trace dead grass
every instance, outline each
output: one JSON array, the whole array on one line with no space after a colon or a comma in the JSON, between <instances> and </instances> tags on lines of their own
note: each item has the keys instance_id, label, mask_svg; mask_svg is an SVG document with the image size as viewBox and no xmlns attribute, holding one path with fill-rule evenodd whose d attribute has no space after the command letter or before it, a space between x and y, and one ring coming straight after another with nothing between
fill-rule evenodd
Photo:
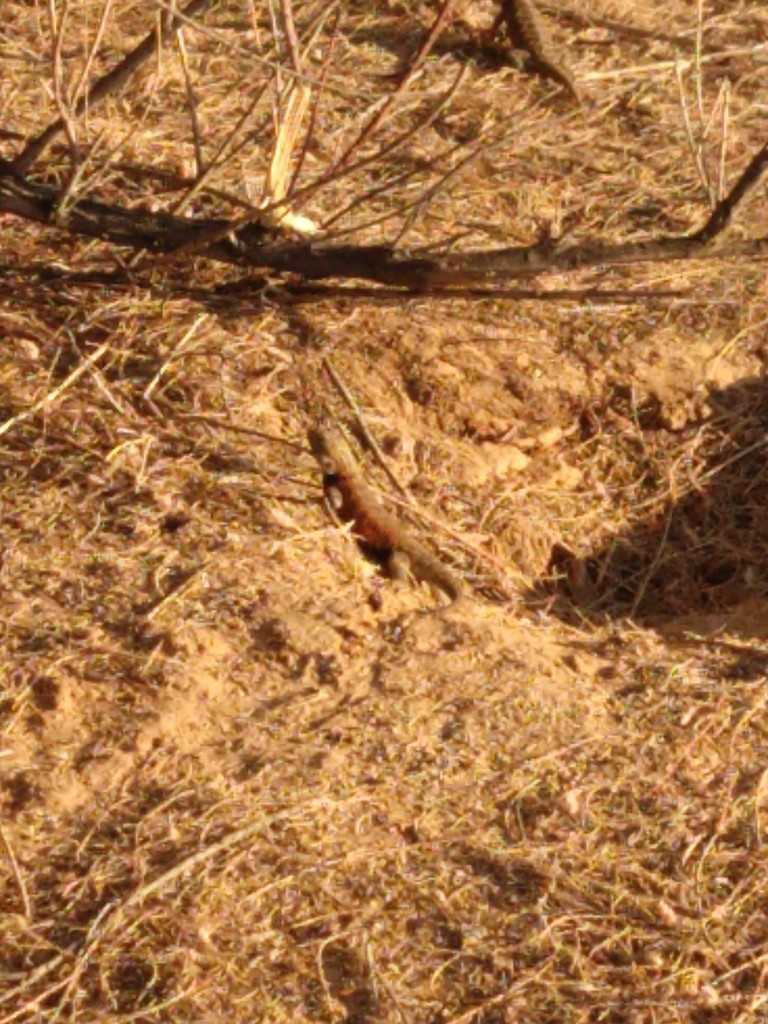
<instances>
[{"instance_id":1,"label":"dead grass","mask_svg":"<svg viewBox=\"0 0 768 1024\"><path fill-rule=\"evenodd\" d=\"M276 288L226 291L238 274L204 264L141 265L144 285L74 276L115 269L110 250L3 217L0 376L0 518L3 536L0 695L0 1021L295 1022L746 1024L765 1014L768 919L766 912L766 509L765 268L757 264L658 264L542 283L689 288L688 300L625 305L451 300L402 295L292 303ZM546 231L612 239L682 231L703 221L722 164L730 181L765 137L766 18L757 2L703 6L704 62L683 72L687 125L673 63L695 57L695 6L607 3L573 7L574 13L639 25L658 39L563 17L552 21L590 101L579 111L554 87L480 52L460 23L446 35L385 126L356 155L371 155L422 119L471 58L463 84L430 124L396 149L309 193L296 210L350 239L452 247L525 244ZM466 605L433 616L428 592L395 590L323 514L317 471L304 442L310 411L321 397L350 419L319 363L330 356L434 539L478 591ZM78 127L80 145L100 140L82 187L91 195L174 205L190 182L193 147L179 54L172 49ZM321 36L306 65L326 82L299 186L325 172L354 139L433 15L394 3L346 3L335 37ZM276 58L266 4L229 4L184 37L206 152L212 154L264 83L257 57ZM57 114L45 89L47 25L43 6L7 0L1 43L10 69L0 120L7 131L31 136ZM267 171L273 118L267 93L254 108L246 146L218 170L191 210L231 209ZM145 5L116 5L92 70L98 75L147 31ZM74 82L95 30L94 5L72 3L65 45ZM738 211L734 233L766 234L765 186ZM477 155L423 203L423 192L475 146ZM47 157L40 175L57 180L68 165L63 145ZM559 579L550 562L555 544L575 554ZM302 32L325 5L295 4ZM162 188L136 164L169 172ZM481 25L493 11L487 3L466 14Z\"/></svg>"}]
</instances>

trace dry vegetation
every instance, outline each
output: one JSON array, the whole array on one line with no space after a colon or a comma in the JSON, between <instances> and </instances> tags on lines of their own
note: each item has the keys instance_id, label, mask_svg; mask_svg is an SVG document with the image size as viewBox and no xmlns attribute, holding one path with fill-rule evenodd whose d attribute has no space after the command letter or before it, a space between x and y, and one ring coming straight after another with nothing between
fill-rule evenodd
<instances>
[{"instance_id":1,"label":"dry vegetation","mask_svg":"<svg viewBox=\"0 0 768 1024\"><path fill-rule=\"evenodd\" d=\"M311 285L292 275L255 276L190 253L161 258L66 233L66 208L57 231L0 213L0 492L2 615L0 619L0 1021L421 1024L711 1024L759 1021L768 1011L768 689L768 512L765 264L743 258L671 261L542 276L525 288L572 290L572 298L439 296L343 281ZM493 20L493 3L466 4L366 139L357 138L428 31L438 7L389 0L293 1L298 51L285 41L285 4L219 0L164 46L114 95L77 117L75 100L148 32L157 2L3 0L0 156L8 160L63 111L68 127L27 171L35 182L61 187L64 208L82 197L193 216L254 216L291 97L296 55L310 84L291 161L294 210L336 241L453 254L553 239L629 241L695 230L765 141L768 124L768 14L758 0L696 3L569 0L548 23L571 57L584 105L471 33ZM415 531L430 536L473 589L468 602L438 611L427 588L396 589L326 517L305 432L319 403L350 425L356 416L327 371L332 366L406 489ZM768 236L768 198L763 182L739 205L725 242Z\"/></svg>"}]
</instances>

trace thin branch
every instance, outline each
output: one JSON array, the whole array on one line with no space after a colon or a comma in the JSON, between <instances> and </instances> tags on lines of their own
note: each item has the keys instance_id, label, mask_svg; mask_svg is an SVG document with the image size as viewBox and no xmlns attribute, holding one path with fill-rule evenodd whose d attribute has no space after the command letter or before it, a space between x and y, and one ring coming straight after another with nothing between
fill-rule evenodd
<instances>
[{"instance_id":1,"label":"thin branch","mask_svg":"<svg viewBox=\"0 0 768 1024\"><path fill-rule=\"evenodd\" d=\"M105 342L80 363L59 385L34 404L0 424L0 435L4 435L15 427L20 422L27 420L54 403L65 392L84 374L93 367L110 348L109 343Z\"/></svg>"},{"instance_id":2,"label":"thin branch","mask_svg":"<svg viewBox=\"0 0 768 1024\"><path fill-rule=\"evenodd\" d=\"M320 71L320 86L315 90L302 148L296 159L292 177L288 187L288 195L292 200L292 207L296 205L293 201L293 194L304 166L310 146L314 139L320 104L324 94L324 85L328 77L334 45L333 44L340 18L340 12L336 8L330 15L330 29L331 43ZM323 21L318 23L317 31L312 35L306 47L307 51L314 43L316 36L325 23Z\"/></svg>"},{"instance_id":3,"label":"thin branch","mask_svg":"<svg viewBox=\"0 0 768 1024\"><path fill-rule=\"evenodd\" d=\"M292 209L297 209L319 190L344 178L349 177L373 163L381 161L385 155L390 155L431 124L455 93L464 79L467 69L463 66L448 91L426 115L422 121L396 137L381 149L360 158L354 163L342 165L339 161L316 179L297 189L292 181L290 195ZM201 252L217 242L272 213L281 205L278 200L259 208L259 217L254 216L254 206L239 202L246 213L217 230L201 231L200 236L185 249L185 253ZM172 210L176 214L200 191L214 169L223 165L249 143L248 139L243 140L233 151L223 155L226 148L250 114L250 110L238 122L202 177L192 185L190 191ZM320 90L336 91L327 86L324 73L320 80L305 75L293 77L298 81L317 85ZM384 189L380 186L366 196L370 199ZM417 172L412 170L404 173L403 181ZM270 67L277 66L267 60L261 62ZM262 89L259 99L269 86L268 81ZM356 201L341 212L347 212L358 202ZM464 144L458 143L453 149L460 150ZM336 220L335 214L328 223ZM305 144L310 137L307 133Z\"/></svg>"},{"instance_id":4,"label":"thin branch","mask_svg":"<svg viewBox=\"0 0 768 1024\"><path fill-rule=\"evenodd\" d=\"M268 80L261 86L253 100L237 120L221 143L207 167L200 173L184 194L171 208L174 214L181 214L208 183L211 177L252 141L250 135L246 135L234 146L234 141L258 107L271 84ZM243 208L247 211L243 216L247 219L253 215L253 205L242 203Z\"/></svg>"},{"instance_id":5,"label":"thin branch","mask_svg":"<svg viewBox=\"0 0 768 1024\"><path fill-rule=\"evenodd\" d=\"M280 0L280 9L282 26L285 36L287 46L291 60L292 65L295 71L300 74L303 70L299 43L294 20L291 0Z\"/></svg>"},{"instance_id":6,"label":"thin branch","mask_svg":"<svg viewBox=\"0 0 768 1024\"><path fill-rule=\"evenodd\" d=\"M74 107L74 117L80 117L86 110L90 110L106 97L118 91L155 52L158 45L164 45L183 20L187 21L210 6L213 0L191 0L180 15L166 14L162 19L159 30L151 32L112 69L96 81L86 94L78 99ZM13 162L13 169L20 174L25 174L54 140L67 126L67 120L62 115L27 144Z\"/></svg>"},{"instance_id":7,"label":"thin branch","mask_svg":"<svg viewBox=\"0 0 768 1024\"><path fill-rule=\"evenodd\" d=\"M90 75L92 66L102 40L111 12L113 0L105 0L96 33L87 55L85 65L79 77L76 85L73 91L73 103L78 103Z\"/></svg>"},{"instance_id":8,"label":"thin branch","mask_svg":"<svg viewBox=\"0 0 768 1024\"><path fill-rule=\"evenodd\" d=\"M746 195L757 183L768 166L768 141L761 149L757 152L728 193L716 203L712 212L705 225L690 237L699 244L708 244L729 225L734 211L737 206Z\"/></svg>"},{"instance_id":9,"label":"thin branch","mask_svg":"<svg viewBox=\"0 0 768 1024\"><path fill-rule=\"evenodd\" d=\"M208 167L197 178L182 198L171 208L173 213L180 214L197 194L205 187L215 172L221 169L261 134L257 125L236 144L236 139L258 107L267 91L271 87L274 76L270 76L258 91L254 99L240 117L220 145ZM272 203L261 202L257 207L253 202L241 203L244 212L237 220L237 227L232 226L221 234L207 239L203 238L197 240L196 247L203 249L208 245L243 227L268 217L280 203L280 199ZM321 18L317 23L308 29L309 37L305 45L305 51L312 46L324 22ZM294 78L291 85L304 89L308 88L306 78ZM293 187L295 176L299 173L300 165L295 171L289 188ZM309 144L309 134L305 138L305 146ZM317 91L316 98L318 103L321 90ZM300 158L303 163L304 154Z\"/></svg>"},{"instance_id":10,"label":"thin branch","mask_svg":"<svg viewBox=\"0 0 768 1024\"><path fill-rule=\"evenodd\" d=\"M0 826L0 844L4 849L10 865L18 889L22 907L23 915L29 923L32 919L32 907L26 884L13 848L1 825Z\"/></svg>"},{"instance_id":11,"label":"thin branch","mask_svg":"<svg viewBox=\"0 0 768 1024\"><path fill-rule=\"evenodd\" d=\"M321 360L324 368L336 390L353 414L359 431L368 448L372 453L377 463L386 475L392 485L398 490L400 494L410 502L412 498L407 489L399 480L396 475L391 469L376 439L366 424L363 413L358 403L334 366L328 355L323 355Z\"/></svg>"},{"instance_id":12,"label":"thin branch","mask_svg":"<svg viewBox=\"0 0 768 1024\"><path fill-rule=\"evenodd\" d=\"M200 178L206 169L200 120L198 115L199 99L190 72L188 56L184 39L184 29L178 28L176 37L180 60L184 76L187 101L187 108L189 112L195 156L195 166L196 178Z\"/></svg>"},{"instance_id":13,"label":"thin branch","mask_svg":"<svg viewBox=\"0 0 768 1024\"><path fill-rule=\"evenodd\" d=\"M695 66L695 59L686 59L676 58L671 60L661 60L645 64L624 66L595 72L588 72L584 77L585 81L594 82L627 79L625 78L641 77L646 81L652 74L670 71L675 71L678 67L685 72ZM740 48L720 50L702 55L700 61L700 65L716 64L726 58L732 59L743 56L756 57L765 54L768 49L768 43L761 42L752 46Z\"/></svg>"},{"instance_id":14,"label":"thin branch","mask_svg":"<svg viewBox=\"0 0 768 1024\"><path fill-rule=\"evenodd\" d=\"M345 167L351 157L362 145L381 125L398 98L403 94L431 51L437 39L450 20L456 0L443 0L442 6L436 17L432 27L414 56L407 65L404 75L394 90L364 126L355 139L342 154L330 173L332 174Z\"/></svg>"},{"instance_id":15,"label":"thin branch","mask_svg":"<svg viewBox=\"0 0 768 1024\"><path fill-rule=\"evenodd\" d=\"M374 155L369 156L346 168L347 173L353 173L375 160L381 160L411 139L428 130L441 113L447 108L467 76L467 66L461 66L448 89L415 125L396 137L388 144ZM355 208L371 200L393 185L401 184L426 168L410 169L398 174L394 179L378 185L366 192L358 193L344 206L333 213L321 226L326 233L330 227ZM464 143L460 142L451 147L447 153L441 153L427 161L427 170L456 152L464 148Z\"/></svg>"},{"instance_id":16,"label":"thin branch","mask_svg":"<svg viewBox=\"0 0 768 1024\"><path fill-rule=\"evenodd\" d=\"M720 151L718 165L718 175L716 195L718 201L724 197L726 184L726 162L730 107L731 87L730 80L724 77L719 94L722 99Z\"/></svg>"},{"instance_id":17,"label":"thin branch","mask_svg":"<svg viewBox=\"0 0 768 1024\"><path fill-rule=\"evenodd\" d=\"M231 52L239 54L255 64L273 71L282 73L297 80L316 87L321 84L315 76L305 73L299 73L275 60L265 58L254 48L237 44L222 33L192 20L183 13L177 11L164 0L154 0L156 5L177 17L179 21L227 48ZM327 91L350 100L359 100L359 91L333 84L326 84ZM330 12L326 9L322 9L314 24ZM312 21L306 31L311 32Z\"/></svg>"},{"instance_id":18,"label":"thin branch","mask_svg":"<svg viewBox=\"0 0 768 1024\"><path fill-rule=\"evenodd\" d=\"M438 12L428 34L425 36L413 57L408 61L402 78L395 95L408 83L421 68L434 47L437 40L449 23L451 19L456 0L443 0L442 6Z\"/></svg>"},{"instance_id":19,"label":"thin branch","mask_svg":"<svg viewBox=\"0 0 768 1024\"><path fill-rule=\"evenodd\" d=\"M52 49L52 87L55 106L59 112L62 129L66 136L73 162L76 163L78 151L76 132L70 112L70 106L65 90L65 83L63 52L65 33L69 12L69 8L67 0L63 3L63 9L59 17L54 0L48 0L48 13L50 26Z\"/></svg>"},{"instance_id":20,"label":"thin branch","mask_svg":"<svg viewBox=\"0 0 768 1024\"><path fill-rule=\"evenodd\" d=\"M484 142L463 153L460 158L441 175L438 180L429 185L422 193L408 204L408 215L404 216L399 229L393 241L393 247L400 248L403 239L412 228L421 211L434 199L436 195L475 161L499 149L515 132L515 128L511 128L502 134L501 138L492 143Z\"/></svg>"},{"instance_id":21,"label":"thin branch","mask_svg":"<svg viewBox=\"0 0 768 1024\"><path fill-rule=\"evenodd\" d=\"M710 206L714 206L714 197L712 188L704 158L703 145L702 139L695 137L689 111L688 101L686 97L685 81L682 69L678 66L675 70L682 118L688 143L702 187L708 198Z\"/></svg>"}]
</instances>

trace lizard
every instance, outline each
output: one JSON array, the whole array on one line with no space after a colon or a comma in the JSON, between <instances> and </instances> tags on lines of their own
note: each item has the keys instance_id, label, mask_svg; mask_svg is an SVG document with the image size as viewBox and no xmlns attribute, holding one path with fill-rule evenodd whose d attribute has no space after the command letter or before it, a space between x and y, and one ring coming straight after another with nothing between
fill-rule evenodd
<instances>
[{"instance_id":1,"label":"lizard","mask_svg":"<svg viewBox=\"0 0 768 1024\"><path fill-rule=\"evenodd\" d=\"M536 5L535 0L501 0L501 8L489 32L492 39L503 21L505 23L507 37L513 47L522 45L532 56L541 73L565 86L574 98L580 103L581 97L574 75L563 56L553 41L543 18Z\"/></svg>"},{"instance_id":2,"label":"lizard","mask_svg":"<svg viewBox=\"0 0 768 1024\"><path fill-rule=\"evenodd\" d=\"M412 536L398 517L385 509L364 479L357 462L344 436L338 428L322 425L309 430L310 447L323 473L324 494L331 508L341 521L352 523L355 536L364 551L383 561L393 579L402 581L412 577L442 591L454 602L459 601L464 592L463 580Z\"/></svg>"}]
</instances>

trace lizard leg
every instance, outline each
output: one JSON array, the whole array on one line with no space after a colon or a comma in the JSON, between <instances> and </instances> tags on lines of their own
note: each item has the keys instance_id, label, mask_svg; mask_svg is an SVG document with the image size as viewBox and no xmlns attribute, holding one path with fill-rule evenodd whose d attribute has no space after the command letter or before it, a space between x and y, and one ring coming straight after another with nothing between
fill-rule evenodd
<instances>
[{"instance_id":1,"label":"lizard leg","mask_svg":"<svg viewBox=\"0 0 768 1024\"><path fill-rule=\"evenodd\" d=\"M329 510L332 514L332 518L338 522L342 522L342 514L344 503L343 495L339 488L333 485L326 485L324 489L324 498Z\"/></svg>"},{"instance_id":2,"label":"lizard leg","mask_svg":"<svg viewBox=\"0 0 768 1024\"><path fill-rule=\"evenodd\" d=\"M413 575L411 565L411 560L406 552L395 548L389 554L387 561L387 569L391 578L399 584L410 583L413 579Z\"/></svg>"},{"instance_id":3,"label":"lizard leg","mask_svg":"<svg viewBox=\"0 0 768 1024\"><path fill-rule=\"evenodd\" d=\"M486 33L489 40L493 40L499 31L502 24L506 19L506 16L503 7L496 15L492 24Z\"/></svg>"}]
</instances>

